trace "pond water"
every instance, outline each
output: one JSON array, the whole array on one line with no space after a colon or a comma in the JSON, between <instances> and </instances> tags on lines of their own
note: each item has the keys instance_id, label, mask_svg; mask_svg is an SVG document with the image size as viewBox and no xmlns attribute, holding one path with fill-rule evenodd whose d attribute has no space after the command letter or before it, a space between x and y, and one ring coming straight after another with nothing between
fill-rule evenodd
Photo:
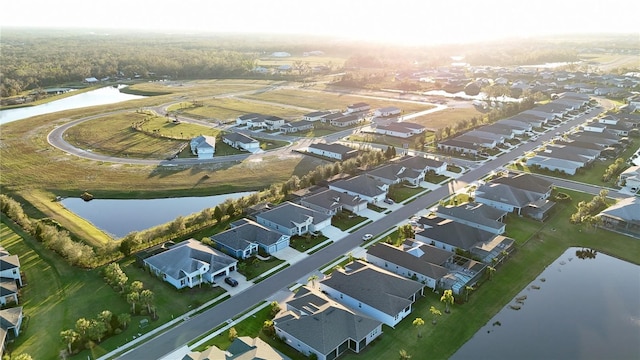
<instances>
[{"instance_id":1,"label":"pond water","mask_svg":"<svg viewBox=\"0 0 640 360\"><path fill-rule=\"evenodd\" d=\"M2 124L35 116L66 110L92 106L116 103L134 99L144 98L144 96L122 93L118 90L126 86L121 85L116 88L111 86L105 87L64 98L39 105L5 110L0 111L0 124Z\"/></svg>"},{"instance_id":2,"label":"pond water","mask_svg":"<svg viewBox=\"0 0 640 360\"><path fill-rule=\"evenodd\" d=\"M62 205L79 216L90 222L95 226L116 238L121 238L131 232L143 230L169 222L180 216L185 216L199 212L206 208L212 208L230 198L235 199L252 194L254 192L238 192L238 193L201 197L189 197L154 199L96 199L86 202L79 198L68 198L61 200Z\"/></svg>"},{"instance_id":3,"label":"pond water","mask_svg":"<svg viewBox=\"0 0 640 360\"><path fill-rule=\"evenodd\" d=\"M424 95L437 96L441 96L451 98L458 98L468 100L479 100L483 101L487 100L486 94L481 92L477 95L468 95L463 91L455 93L450 93L443 90L431 90L423 93ZM504 96L501 96L491 100L499 102L519 102L523 100Z\"/></svg>"},{"instance_id":4,"label":"pond water","mask_svg":"<svg viewBox=\"0 0 640 360\"><path fill-rule=\"evenodd\" d=\"M454 354L452 360L473 359L640 359L640 267L600 253L593 258L580 259L576 255L577 248L570 248L547 268ZM518 297L526 295L526 299L517 302ZM511 306L521 308L514 311Z\"/></svg>"}]
</instances>

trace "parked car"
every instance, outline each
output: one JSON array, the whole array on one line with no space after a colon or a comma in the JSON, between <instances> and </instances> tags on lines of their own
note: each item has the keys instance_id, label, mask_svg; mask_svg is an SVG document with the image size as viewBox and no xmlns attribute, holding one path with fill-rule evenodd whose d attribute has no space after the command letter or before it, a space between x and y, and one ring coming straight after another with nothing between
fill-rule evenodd
<instances>
[{"instance_id":1,"label":"parked car","mask_svg":"<svg viewBox=\"0 0 640 360\"><path fill-rule=\"evenodd\" d=\"M385 203L392 205L394 204L394 201L392 199L386 198L384 200Z\"/></svg>"},{"instance_id":2,"label":"parked car","mask_svg":"<svg viewBox=\"0 0 640 360\"><path fill-rule=\"evenodd\" d=\"M238 281L230 277L226 277L224 280L227 284L233 287L236 287L238 285Z\"/></svg>"},{"instance_id":3,"label":"parked car","mask_svg":"<svg viewBox=\"0 0 640 360\"><path fill-rule=\"evenodd\" d=\"M364 240L362 241L367 241L372 239L373 237L373 235L371 234L365 234L362 239Z\"/></svg>"}]
</instances>

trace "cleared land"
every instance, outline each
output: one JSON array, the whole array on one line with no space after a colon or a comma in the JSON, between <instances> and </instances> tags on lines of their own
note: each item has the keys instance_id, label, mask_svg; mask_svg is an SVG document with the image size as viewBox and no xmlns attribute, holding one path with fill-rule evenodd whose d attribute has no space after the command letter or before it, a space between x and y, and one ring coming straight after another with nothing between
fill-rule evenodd
<instances>
[{"instance_id":1,"label":"cleared land","mask_svg":"<svg viewBox=\"0 0 640 360\"><path fill-rule=\"evenodd\" d=\"M474 117L480 118L483 114L471 106L472 107L450 107L444 110L413 118L409 121L423 125L428 129L441 129L449 126L453 126L458 122L462 120L470 120Z\"/></svg>"},{"instance_id":2,"label":"cleared land","mask_svg":"<svg viewBox=\"0 0 640 360\"><path fill-rule=\"evenodd\" d=\"M202 106L194 106L193 103L182 103L171 106L167 110L189 117L200 119L213 119L225 122L234 121L238 116L252 112L278 116L287 119L293 119L298 118L308 111L293 108L289 106L284 105L260 103L258 102L245 100L235 97L224 97L226 98L203 99L196 102Z\"/></svg>"}]
</instances>

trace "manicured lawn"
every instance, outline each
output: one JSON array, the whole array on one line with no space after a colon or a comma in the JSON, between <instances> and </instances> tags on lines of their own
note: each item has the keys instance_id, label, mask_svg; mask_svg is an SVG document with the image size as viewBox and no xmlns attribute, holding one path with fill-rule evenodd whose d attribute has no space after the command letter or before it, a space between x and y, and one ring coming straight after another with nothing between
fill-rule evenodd
<instances>
[{"instance_id":1,"label":"manicured lawn","mask_svg":"<svg viewBox=\"0 0 640 360\"><path fill-rule=\"evenodd\" d=\"M290 144L289 142L285 141L276 140L270 139L254 138L260 142L260 148L263 150L270 150L286 146Z\"/></svg>"},{"instance_id":2,"label":"manicured lawn","mask_svg":"<svg viewBox=\"0 0 640 360\"><path fill-rule=\"evenodd\" d=\"M233 326L237 332L238 336L244 336L255 337L260 334L265 320L270 319L271 307L267 306L253 315L236 324ZM215 346L225 351L230 345L232 341L228 338L229 331L225 331L197 348L196 351L201 351L211 346Z\"/></svg>"},{"instance_id":3,"label":"manicured lawn","mask_svg":"<svg viewBox=\"0 0 640 360\"><path fill-rule=\"evenodd\" d=\"M238 265L238 272L245 276L247 280L252 280L269 270L285 262L272 256L267 260L260 260L254 257L253 257L240 261Z\"/></svg>"},{"instance_id":4,"label":"manicured lawn","mask_svg":"<svg viewBox=\"0 0 640 360\"><path fill-rule=\"evenodd\" d=\"M367 133L359 132L361 133L353 134L348 136L348 140L353 141L368 143L372 143L393 146L399 148L403 148L407 146L412 149L416 149L416 139L420 137L426 137L425 143L429 143L433 141L433 134L430 132L425 132L424 134L416 135L411 136L407 138L401 138L379 134L373 133Z\"/></svg>"},{"instance_id":5,"label":"manicured lawn","mask_svg":"<svg viewBox=\"0 0 640 360\"><path fill-rule=\"evenodd\" d=\"M447 165L447 171L454 172L454 173L458 173L462 172L462 170L459 166L451 165Z\"/></svg>"},{"instance_id":6,"label":"manicured lawn","mask_svg":"<svg viewBox=\"0 0 640 360\"><path fill-rule=\"evenodd\" d=\"M331 220L331 224L336 227L343 231L345 231L361 223L368 219L357 215L347 211L343 211L333 216Z\"/></svg>"},{"instance_id":7,"label":"manicured lawn","mask_svg":"<svg viewBox=\"0 0 640 360\"><path fill-rule=\"evenodd\" d=\"M448 126L453 127L458 122L462 120L470 120L474 117L480 118L483 114L475 109L473 106L468 108L448 108L442 111L439 111L411 119L411 122L417 123L422 125L429 129L437 129L444 128Z\"/></svg>"},{"instance_id":8,"label":"manicured lawn","mask_svg":"<svg viewBox=\"0 0 640 360\"><path fill-rule=\"evenodd\" d=\"M386 208L380 207L370 203L368 205L367 203L367 208L374 211L378 212L382 212L386 210Z\"/></svg>"},{"instance_id":9,"label":"manicured lawn","mask_svg":"<svg viewBox=\"0 0 640 360\"><path fill-rule=\"evenodd\" d=\"M329 238L323 235L315 236L308 236L295 236L290 239L290 247L300 252L304 252L325 241Z\"/></svg>"},{"instance_id":10,"label":"manicured lawn","mask_svg":"<svg viewBox=\"0 0 640 360\"><path fill-rule=\"evenodd\" d=\"M427 191L421 187L412 188L414 187L408 187L401 184L397 184L399 185L394 185L390 188L388 197L397 203L400 203L422 192Z\"/></svg>"},{"instance_id":11,"label":"manicured lawn","mask_svg":"<svg viewBox=\"0 0 640 360\"><path fill-rule=\"evenodd\" d=\"M425 176L425 181L435 184L438 184L448 179L448 177L444 175L440 175L429 173L428 172Z\"/></svg>"}]
</instances>

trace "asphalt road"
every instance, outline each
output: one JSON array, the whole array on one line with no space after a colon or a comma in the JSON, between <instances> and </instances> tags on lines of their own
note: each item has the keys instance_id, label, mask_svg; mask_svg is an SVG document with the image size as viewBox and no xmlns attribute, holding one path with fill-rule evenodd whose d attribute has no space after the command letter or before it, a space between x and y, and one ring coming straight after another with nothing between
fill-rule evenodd
<instances>
[{"instance_id":1,"label":"asphalt road","mask_svg":"<svg viewBox=\"0 0 640 360\"><path fill-rule=\"evenodd\" d=\"M158 359L177 349L258 303L301 279L305 282L308 275L317 269L352 250L361 244L364 233L378 234L395 227L426 208L430 207L441 199L516 159L524 153L532 150L544 142L553 138L556 132L564 132L585 121L589 117L596 117L604 109L594 109L591 114L578 117L540 136L537 141L521 144L518 148L489 161L463 175L458 179L427 194L385 216L381 219L366 226L297 263L252 286L243 292L184 322L119 357L119 359Z\"/></svg>"}]
</instances>

